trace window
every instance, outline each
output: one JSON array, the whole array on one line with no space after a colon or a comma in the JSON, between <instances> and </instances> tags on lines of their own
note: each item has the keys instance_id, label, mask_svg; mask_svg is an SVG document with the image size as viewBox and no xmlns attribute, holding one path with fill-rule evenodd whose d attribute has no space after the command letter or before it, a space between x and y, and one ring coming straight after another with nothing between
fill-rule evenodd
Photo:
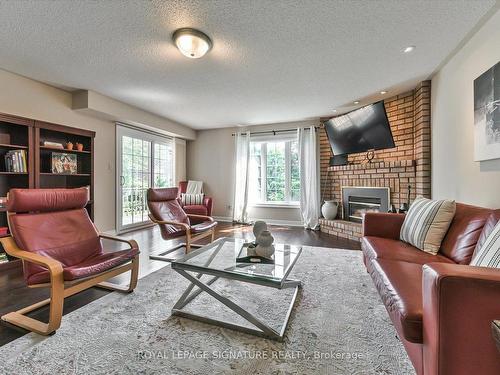
<instances>
[{"instance_id":1,"label":"window","mask_svg":"<svg viewBox=\"0 0 500 375\"><path fill-rule=\"evenodd\" d=\"M295 139L290 140L270 141L251 141L250 146L249 196L249 202L253 204L286 205L297 205L300 201L300 177L298 151L298 145Z\"/></svg>"},{"instance_id":2,"label":"window","mask_svg":"<svg viewBox=\"0 0 500 375\"><path fill-rule=\"evenodd\" d=\"M149 222L146 195L147 189L151 187L172 187L174 182L174 153L173 143L171 139L123 126L117 126L117 164L118 182L117 205L117 227L118 231L145 225Z\"/></svg>"}]
</instances>

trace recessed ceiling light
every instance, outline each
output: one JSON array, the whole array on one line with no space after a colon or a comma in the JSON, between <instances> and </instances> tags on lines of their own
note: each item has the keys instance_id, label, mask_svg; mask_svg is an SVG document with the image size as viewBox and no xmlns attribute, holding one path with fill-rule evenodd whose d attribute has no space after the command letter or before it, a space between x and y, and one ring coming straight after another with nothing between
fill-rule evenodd
<instances>
[{"instance_id":1,"label":"recessed ceiling light","mask_svg":"<svg viewBox=\"0 0 500 375\"><path fill-rule=\"evenodd\" d=\"M174 31L172 38L176 46L183 55L189 58L193 58L194 59L203 57L212 47L212 41L207 35L200 31L195 29L189 28L182 28Z\"/></svg>"},{"instance_id":2,"label":"recessed ceiling light","mask_svg":"<svg viewBox=\"0 0 500 375\"><path fill-rule=\"evenodd\" d=\"M361 103L358 101L354 101L353 103L357 105L357 104Z\"/></svg>"},{"instance_id":3,"label":"recessed ceiling light","mask_svg":"<svg viewBox=\"0 0 500 375\"><path fill-rule=\"evenodd\" d=\"M333 109L332 112L336 113L338 111L335 109Z\"/></svg>"},{"instance_id":4,"label":"recessed ceiling light","mask_svg":"<svg viewBox=\"0 0 500 375\"><path fill-rule=\"evenodd\" d=\"M380 94L383 95L387 94L387 91L380 91Z\"/></svg>"},{"instance_id":5,"label":"recessed ceiling light","mask_svg":"<svg viewBox=\"0 0 500 375\"><path fill-rule=\"evenodd\" d=\"M403 51L405 53L409 53L415 50L416 47L414 46L410 46L406 47Z\"/></svg>"}]
</instances>

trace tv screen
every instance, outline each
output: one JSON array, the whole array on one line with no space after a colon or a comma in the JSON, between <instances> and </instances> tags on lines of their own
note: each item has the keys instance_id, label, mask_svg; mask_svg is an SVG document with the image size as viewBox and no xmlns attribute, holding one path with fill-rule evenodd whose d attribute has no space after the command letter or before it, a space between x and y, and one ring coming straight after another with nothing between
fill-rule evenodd
<instances>
[{"instance_id":1,"label":"tv screen","mask_svg":"<svg viewBox=\"0 0 500 375\"><path fill-rule=\"evenodd\" d=\"M334 155L350 154L372 150L377 150L396 147L395 145L383 101L379 101L370 105L363 107L348 113L331 119L325 122L325 127L329 140Z\"/></svg>"}]
</instances>

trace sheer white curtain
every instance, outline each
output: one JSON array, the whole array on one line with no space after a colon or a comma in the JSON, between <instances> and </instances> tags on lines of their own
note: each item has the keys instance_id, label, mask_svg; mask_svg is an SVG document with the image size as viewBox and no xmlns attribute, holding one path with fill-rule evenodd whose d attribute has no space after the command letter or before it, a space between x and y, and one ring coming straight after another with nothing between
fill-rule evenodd
<instances>
[{"instance_id":1,"label":"sheer white curtain","mask_svg":"<svg viewBox=\"0 0 500 375\"><path fill-rule=\"evenodd\" d=\"M301 214L305 228L319 230L320 204L318 162L317 138L314 125L309 128L298 128L297 132L299 153L300 173L300 187L301 191L300 198L300 206Z\"/></svg>"},{"instance_id":2,"label":"sheer white curtain","mask_svg":"<svg viewBox=\"0 0 500 375\"><path fill-rule=\"evenodd\" d=\"M250 132L248 131L245 133L238 132L235 136L235 177L234 192L233 215L233 221L243 223L247 223L248 187L250 143Z\"/></svg>"}]
</instances>

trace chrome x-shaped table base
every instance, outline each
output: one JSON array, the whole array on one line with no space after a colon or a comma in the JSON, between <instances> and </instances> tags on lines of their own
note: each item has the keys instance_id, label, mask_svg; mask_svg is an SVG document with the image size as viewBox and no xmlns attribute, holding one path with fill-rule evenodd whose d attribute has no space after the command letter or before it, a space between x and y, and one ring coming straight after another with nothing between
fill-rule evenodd
<instances>
[{"instance_id":1,"label":"chrome x-shaped table base","mask_svg":"<svg viewBox=\"0 0 500 375\"><path fill-rule=\"evenodd\" d=\"M190 281L190 285L185 291L174 306L172 310L172 315L179 316L243 332L276 340L282 341L290 318L291 312L301 286L301 282L297 280L287 280L282 284L281 289L288 288L295 288L293 296L286 314L284 322L279 332L272 328L254 315L239 305L219 293L210 286L219 278L224 276L214 276L206 282L201 281L202 274L200 273L194 276L184 270L178 269L174 270ZM241 325L218 320L181 310L188 304L196 298L201 292L205 292L223 304L256 327L256 329ZM192 290L197 287L195 291Z\"/></svg>"}]
</instances>

